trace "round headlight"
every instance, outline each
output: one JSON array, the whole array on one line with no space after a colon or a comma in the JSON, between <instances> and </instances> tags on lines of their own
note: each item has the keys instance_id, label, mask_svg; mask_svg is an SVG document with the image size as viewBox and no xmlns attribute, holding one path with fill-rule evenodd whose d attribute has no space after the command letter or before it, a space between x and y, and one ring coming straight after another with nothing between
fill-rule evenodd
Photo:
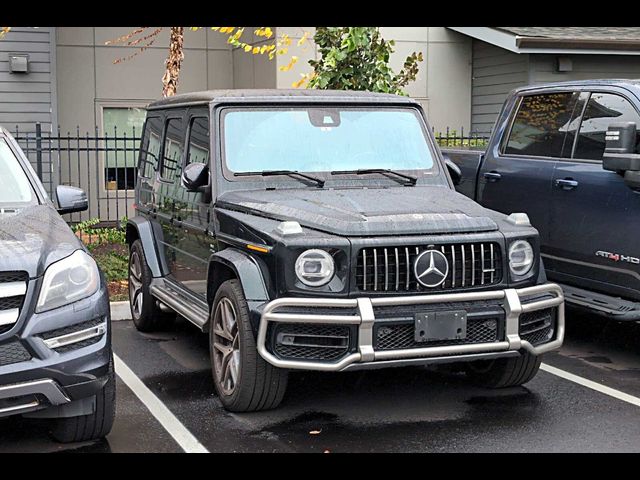
<instances>
[{"instance_id":1,"label":"round headlight","mask_svg":"<svg viewBox=\"0 0 640 480\"><path fill-rule=\"evenodd\" d=\"M313 249L303 252L297 259L295 265L295 271L298 278L301 282L308 286L317 287L327 284L333 276L335 271L335 264L333 259L329 253L325 251L317 249Z\"/></svg>"},{"instance_id":2,"label":"round headlight","mask_svg":"<svg viewBox=\"0 0 640 480\"><path fill-rule=\"evenodd\" d=\"M516 276L522 276L527 274L532 268L534 261L534 254L533 249L529 242L522 240L518 240L509 246L509 266L512 273Z\"/></svg>"}]
</instances>

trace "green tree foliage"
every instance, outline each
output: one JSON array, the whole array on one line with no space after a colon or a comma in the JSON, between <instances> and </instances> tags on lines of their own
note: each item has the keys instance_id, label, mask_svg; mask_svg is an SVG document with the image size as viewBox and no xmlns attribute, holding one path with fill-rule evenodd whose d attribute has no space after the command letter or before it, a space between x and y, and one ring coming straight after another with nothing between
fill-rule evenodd
<instances>
[{"instance_id":1,"label":"green tree foliage","mask_svg":"<svg viewBox=\"0 0 640 480\"><path fill-rule=\"evenodd\" d=\"M314 70L310 75L308 81L308 88L347 90L359 90L406 95L403 88L416 79L419 69L418 63L423 61L422 53L415 52L408 56L401 71L396 74L389 65L389 60L393 51L394 41L382 38L379 27L316 27L314 39L321 55L321 59L308 61Z\"/></svg>"}]
</instances>

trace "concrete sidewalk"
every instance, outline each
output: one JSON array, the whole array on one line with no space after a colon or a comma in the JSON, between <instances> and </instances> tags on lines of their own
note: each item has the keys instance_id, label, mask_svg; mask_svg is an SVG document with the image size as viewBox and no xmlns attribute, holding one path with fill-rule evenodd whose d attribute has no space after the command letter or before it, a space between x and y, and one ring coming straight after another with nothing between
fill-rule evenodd
<instances>
[{"instance_id":1,"label":"concrete sidewalk","mask_svg":"<svg viewBox=\"0 0 640 480\"><path fill-rule=\"evenodd\" d=\"M128 301L123 301L119 302L110 302L111 318L112 321L132 320L131 313L129 303Z\"/></svg>"}]
</instances>

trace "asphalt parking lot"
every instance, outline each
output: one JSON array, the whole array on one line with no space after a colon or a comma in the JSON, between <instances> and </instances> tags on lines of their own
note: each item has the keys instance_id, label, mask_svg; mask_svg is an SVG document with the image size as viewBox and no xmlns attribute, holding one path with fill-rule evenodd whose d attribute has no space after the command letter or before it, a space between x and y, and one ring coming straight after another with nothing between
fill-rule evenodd
<instances>
[{"instance_id":1,"label":"asphalt parking lot","mask_svg":"<svg viewBox=\"0 0 640 480\"><path fill-rule=\"evenodd\" d=\"M114 350L118 357L117 416L113 431L104 441L60 446L48 438L44 423L15 417L0 421L0 452L180 452L187 451L240 452L640 452L640 324L619 323L568 310L566 342L560 352L545 355L543 370L526 386L496 392L471 386L463 376L418 367L347 373L293 373L283 405L275 411L247 414L230 414L223 409L215 396L210 373L207 338L185 321L178 320L169 330L154 334L140 334L129 321L113 322Z\"/></svg>"}]
</instances>

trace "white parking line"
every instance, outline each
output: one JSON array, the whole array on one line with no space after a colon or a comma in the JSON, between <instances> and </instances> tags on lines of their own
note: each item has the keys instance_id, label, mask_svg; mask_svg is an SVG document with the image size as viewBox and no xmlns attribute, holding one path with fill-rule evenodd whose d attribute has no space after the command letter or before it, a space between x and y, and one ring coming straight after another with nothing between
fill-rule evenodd
<instances>
[{"instance_id":1,"label":"white parking line","mask_svg":"<svg viewBox=\"0 0 640 480\"><path fill-rule=\"evenodd\" d=\"M114 354L115 372L122 380L133 392L147 408L150 412L186 453L210 453L177 418L116 354Z\"/></svg>"},{"instance_id":2,"label":"white parking line","mask_svg":"<svg viewBox=\"0 0 640 480\"><path fill-rule=\"evenodd\" d=\"M636 406L640 406L640 398L628 394L623 392L584 378L570 373L547 364L541 364L541 369L549 373L599 392Z\"/></svg>"}]
</instances>

